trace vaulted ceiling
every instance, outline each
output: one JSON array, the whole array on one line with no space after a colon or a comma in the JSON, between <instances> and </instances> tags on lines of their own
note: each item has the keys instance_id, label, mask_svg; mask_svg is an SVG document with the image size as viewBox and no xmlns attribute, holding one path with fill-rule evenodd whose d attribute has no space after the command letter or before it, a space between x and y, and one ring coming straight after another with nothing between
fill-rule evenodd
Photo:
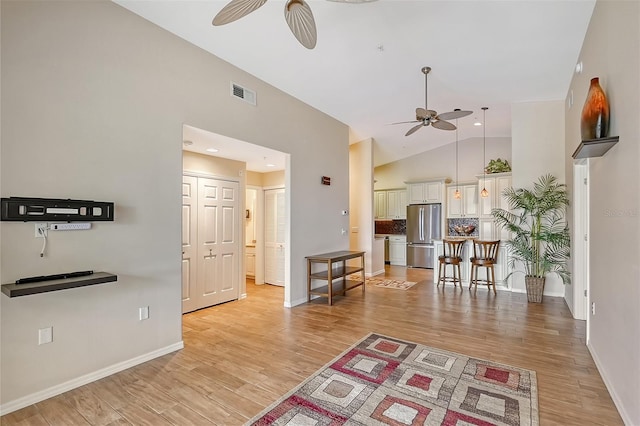
<instances>
[{"instance_id":1,"label":"vaulted ceiling","mask_svg":"<svg viewBox=\"0 0 640 426\"><path fill-rule=\"evenodd\" d=\"M486 137L509 137L511 133L511 103L532 101L561 100L565 98L594 5L596 0L426 1L381 0L359 4L320 0L308 0L316 21L318 39L316 47L310 50L300 45L291 33L284 19L284 1L269 0L259 9L233 23L215 27L210 22L228 1L208 0L113 0L120 5L350 126L353 141L374 138L374 164L379 165L407 157L455 141L455 132L426 127L409 136L403 136L413 124L390 125L395 122L415 120L415 107L425 107L425 82L421 67L432 67L428 82L428 107L440 113L459 108L475 112L459 121L460 140L482 136L482 127L473 126L474 121L482 119L481 107L487 106Z\"/></svg>"}]
</instances>

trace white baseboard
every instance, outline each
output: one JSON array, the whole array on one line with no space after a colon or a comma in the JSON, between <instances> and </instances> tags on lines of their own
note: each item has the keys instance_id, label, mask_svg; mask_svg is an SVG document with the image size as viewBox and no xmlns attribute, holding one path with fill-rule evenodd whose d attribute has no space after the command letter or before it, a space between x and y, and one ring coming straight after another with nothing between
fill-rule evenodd
<instances>
[{"instance_id":1,"label":"white baseboard","mask_svg":"<svg viewBox=\"0 0 640 426\"><path fill-rule=\"evenodd\" d=\"M590 344L587 344L587 347L593 359L599 373L620 415L625 425L634 425L628 413L624 409L622 402L616 392L609 378L604 374L604 370L600 361L596 353Z\"/></svg>"},{"instance_id":2,"label":"white baseboard","mask_svg":"<svg viewBox=\"0 0 640 426\"><path fill-rule=\"evenodd\" d=\"M560 297L564 298L564 293L549 292L545 292L544 291L543 296L556 297ZM526 289L512 288L511 291L513 293L526 293Z\"/></svg>"},{"instance_id":3,"label":"white baseboard","mask_svg":"<svg viewBox=\"0 0 640 426\"><path fill-rule=\"evenodd\" d=\"M108 376L153 359L181 349L185 346L182 340L176 343L116 364L107 367L79 377L68 381L0 405L0 415L4 415L44 400L76 388Z\"/></svg>"},{"instance_id":4,"label":"white baseboard","mask_svg":"<svg viewBox=\"0 0 640 426\"><path fill-rule=\"evenodd\" d=\"M378 271L367 274L365 274L366 279L367 278L370 278L374 276L380 275L385 273L385 269L381 269L383 270L378 270Z\"/></svg>"}]
</instances>

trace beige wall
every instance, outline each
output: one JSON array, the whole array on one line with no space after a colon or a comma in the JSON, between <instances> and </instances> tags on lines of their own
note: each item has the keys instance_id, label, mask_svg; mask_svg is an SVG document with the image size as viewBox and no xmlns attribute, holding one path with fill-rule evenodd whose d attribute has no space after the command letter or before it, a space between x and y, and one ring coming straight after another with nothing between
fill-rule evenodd
<instances>
[{"instance_id":1,"label":"beige wall","mask_svg":"<svg viewBox=\"0 0 640 426\"><path fill-rule=\"evenodd\" d=\"M281 187L285 187L285 171L283 170L281 171L277 171L265 173L262 173L262 186L266 188Z\"/></svg>"},{"instance_id":2,"label":"beige wall","mask_svg":"<svg viewBox=\"0 0 640 426\"><path fill-rule=\"evenodd\" d=\"M513 188L532 188L534 182L538 180L540 176L549 173L557 177L561 183L565 183L565 168L564 135L565 121L563 100L557 101L531 102L512 104L512 157L513 163L512 184ZM546 277L544 294L554 296L564 296L565 292L563 281L556 274L551 274ZM511 279L513 291L525 292L524 273L515 273Z\"/></svg>"},{"instance_id":3,"label":"beige wall","mask_svg":"<svg viewBox=\"0 0 640 426\"><path fill-rule=\"evenodd\" d=\"M188 151L183 151L183 171L214 176L218 178L226 178L240 182L240 190L244 192L245 181L246 163L244 162L196 153Z\"/></svg>"},{"instance_id":4,"label":"beige wall","mask_svg":"<svg viewBox=\"0 0 640 426\"><path fill-rule=\"evenodd\" d=\"M246 183L247 185L256 186L260 187L263 186L262 181L262 173L255 172L251 171L247 171L246 174Z\"/></svg>"},{"instance_id":5,"label":"beige wall","mask_svg":"<svg viewBox=\"0 0 640 426\"><path fill-rule=\"evenodd\" d=\"M455 142L454 142L402 160L376 167L374 176L376 181L374 186L375 190L400 188L406 186L404 181L418 181L424 179L448 177L455 181ZM478 174L482 174L483 166L483 138L471 138L459 141L458 170L459 181L475 181ZM486 164L491 159L497 158L508 159L511 163L511 138L486 138Z\"/></svg>"},{"instance_id":6,"label":"beige wall","mask_svg":"<svg viewBox=\"0 0 640 426\"><path fill-rule=\"evenodd\" d=\"M607 94L611 110L610 136L620 136L620 142L603 156L589 160L590 205L589 209L590 225L588 242L590 253L590 300L596 303L596 314L589 317L590 338L588 345L600 372L626 424L640 425L640 309L639 261L640 257L640 136L640 11L640 3L636 1L597 1L578 61L583 62L584 72L574 75L569 89L573 92L574 106L566 112L565 147L567 182L572 183L573 163L571 156L580 141L580 115L592 77L599 77L601 85Z\"/></svg>"},{"instance_id":7,"label":"beige wall","mask_svg":"<svg viewBox=\"0 0 640 426\"><path fill-rule=\"evenodd\" d=\"M35 239L33 224L1 222L1 279L3 283L25 276L89 269L118 274L116 283L10 299L1 295L1 401L3 410L59 392L122 365L181 346L180 192L182 169L182 125L189 125L291 154L287 181L291 200L289 287L284 300L289 305L306 301L305 255L349 248L348 238L339 234L349 223L339 212L348 206L348 127L108 1L33 2L2 2L1 196L30 196L92 199L116 202L115 222L95 224L91 231L58 233L50 237L46 258L39 258L41 241ZM257 108L229 96L229 80L251 87L260 94ZM54 343L37 346L38 328L53 326ZM149 305L150 320L138 321L138 307ZM332 187L319 185L321 175L333 176ZM301 124L277 126L281 122Z\"/></svg>"}]
</instances>

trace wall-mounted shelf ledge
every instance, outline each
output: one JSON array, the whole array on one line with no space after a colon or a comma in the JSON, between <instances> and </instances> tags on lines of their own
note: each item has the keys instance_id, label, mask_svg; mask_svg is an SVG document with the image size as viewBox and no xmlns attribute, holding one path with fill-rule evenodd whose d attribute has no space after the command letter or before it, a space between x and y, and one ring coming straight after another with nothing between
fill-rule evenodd
<instances>
[{"instance_id":1,"label":"wall-mounted shelf ledge","mask_svg":"<svg viewBox=\"0 0 640 426\"><path fill-rule=\"evenodd\" d=\"M600 139L583 140L574 152L572 156L575 159L579 159L595 157L599 157L603 155L619 141L619 136L612 136L614 137L598 138Z\"/></svg>"},{"instance_id":2,"label":"wall-mounted shelf ledge","mask_svg":"<svg viewBox=\"0 0 640 426\"><path fill-rule=\"evenodd\" d=\"M2 292L9 297L16 297L61 290L93 285L117 281L117 275L105 272L96 272L90 275L78 277L46 281L42 281L24 284L2 284Z\"/></svg>"}]
</instances>

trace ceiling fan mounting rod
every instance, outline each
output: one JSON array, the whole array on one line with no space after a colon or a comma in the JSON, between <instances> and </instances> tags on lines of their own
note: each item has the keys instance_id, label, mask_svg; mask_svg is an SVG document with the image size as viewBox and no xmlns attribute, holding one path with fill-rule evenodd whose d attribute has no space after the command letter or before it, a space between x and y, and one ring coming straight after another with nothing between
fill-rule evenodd
<instances>
[{"instance_id":1,"label":"ceiling fan mounting rod","mask_svg":"<svg viewBox=\"0 0 640 426\"><path fill-rule=\"evenodd\" d=\"M425 108L428 112L428 83L427 78L428 80L428 74L431 70L431 67L426 66L421 69L421 70L425 75Z\"/></svg>"}]
</instances>

